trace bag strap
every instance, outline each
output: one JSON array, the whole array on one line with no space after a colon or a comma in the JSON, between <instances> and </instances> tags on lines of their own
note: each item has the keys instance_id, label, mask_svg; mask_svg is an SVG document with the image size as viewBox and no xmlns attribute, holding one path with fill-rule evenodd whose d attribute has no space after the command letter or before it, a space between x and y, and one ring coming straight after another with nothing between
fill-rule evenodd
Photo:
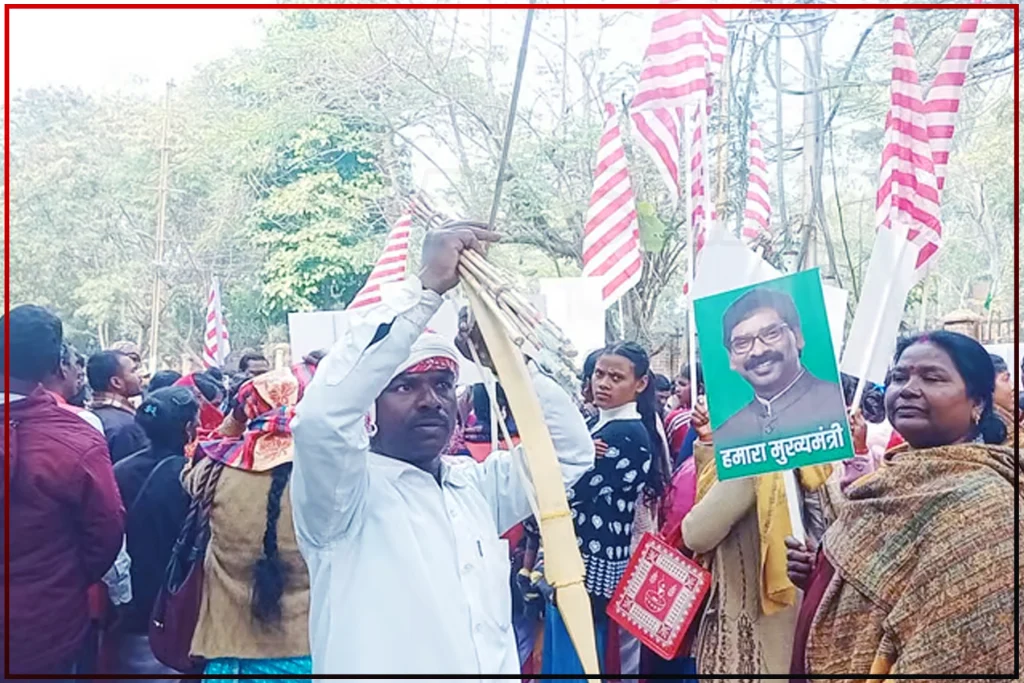
<instances>
[{"instance_id":1,"label":"bag strap","mask_svg":"<svg viewBox=\"0 0 1024 683\"><path fill-rule=\"evenodd\" d=\"M150 484L158 470L167 462L172 460L175 456L171 456L163 459L154 466L144 480L140 488L128 509L127 508L126 516L130 516L132 512L141 499L149 484Z\"/></svg>"},{"instance_id":2,"label":"bag strap","mask_svg":"<svg viewBox=\"0 0 1024 683\"><path fill-rule=\"evenodd\" d=\"M116 463L114 465L115 472L119 466L123 466L123 464L132 460L150 451L150 447L147 446L134 452L133 452L122 458Z\"/></svg>"}]
</instances>

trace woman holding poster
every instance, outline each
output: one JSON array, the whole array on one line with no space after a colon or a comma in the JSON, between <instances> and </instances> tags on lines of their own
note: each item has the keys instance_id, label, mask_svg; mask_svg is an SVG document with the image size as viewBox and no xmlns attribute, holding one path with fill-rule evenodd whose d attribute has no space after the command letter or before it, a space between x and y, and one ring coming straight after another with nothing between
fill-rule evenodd
<instances>
[{"instance_id":1,"label":"woman holding poster","mask_svg":"<svg viewBox=\"0 0 1024 683\"><path fill-rule=\"evenodd\" d=\"M683 520L682 531L684 545L703 557L710 568L714 582L693 648L699 673L737 676L741 680L755 680L764 675L788 673L797 614L797 591L786 575L786 550L784 540L790 527L781 473L718 481L709 418L704 401L699 401L692 418L699 438L694 450L698 471L697 503ZM805 496L824 496L824 484L830 474L831 466L814 466L798 471ZM813 523L809 520L808 531L812 536L821 533L823 520Z\"/></svg>"},{"instance_id":2,"label":"woman holding poster","mask_svg":"<svg viewBox=\"0 0 1024 683\"><path fill-rule=\"evenodd\" d=\"M714 582L695 644L698 673L736 676L748 680L788 673L799 597L787 574L786 540L791 527L783 471L796 468L801 500L796 502L809 536L820 539L829 508L825 483L831 474L830 461L848 459L853 453L820 278L817 271L804 272L696 300L694 312L708 402L694 410L694 426L701 439L694 449L698 475L696 504L682 522L683 543L709 563Z\"/></svg>"}]
</instances>

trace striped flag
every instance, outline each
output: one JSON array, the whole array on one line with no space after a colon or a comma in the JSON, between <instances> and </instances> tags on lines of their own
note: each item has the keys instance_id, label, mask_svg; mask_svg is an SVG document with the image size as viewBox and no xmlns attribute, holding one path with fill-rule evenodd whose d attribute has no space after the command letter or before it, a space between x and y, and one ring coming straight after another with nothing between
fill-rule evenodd
<instances>
[{"instance_id":1,"label":"striped flag","mask_svg":"<svg viewBox=\"0 0 1024 683\"><path fill-rule=\"evenodd\" d=\"M907 238L918 248L917 268L925 264L937 251L941 243L941 226L939 216L939 196L924 104L913 48L904 15L897 15L894 20L894 66L892 72L890 108L886 121L879 189L876 198L876 223L879 229L892 229L894 221L906 225L908 230Z\"/></svg>"},{"instance_id":2,"label":"striped flag","mask_svg":"<svg viewBox=\"0 0 1024 683\"><path fill-rule=\"evenodd\" d=\"M208 297L208 302L203 353L203 362L206 367L222 367L230 351L229 333L223 313L218 279L213 278Z\"/></svg>"},{"instance_id":3,"label":"striped flag","mask_svg":"<svg viewBox=\"0 0 1024 683\"><path fill-rule=\"evenodd\" d=\"M681 184L679 162L681 137L682 111L678 109L634 110L631 116L636 139L640 147L648 153L674 202L679 197Z\"/></svg>"},{"instance_id":4,"label":"striped flag","mask_svg":"<svg viewBox=\"0 0 1024 683\"><path fill-rule=\"evenodd\" d=\"M584 230L583 243L583 276L600 278L602 282L602 295L605 307L612 305L640 281L642 266L638 219L623 146L621 131L616 110L612 104L605 104L607 117L597 153L594 184Z\"/></svg>"},{"instance_id":5,"label":"striped flag","mask_svg":"<svg viewBox=\"0 0 1024 683\"><path fill-rule=\"evenodd\" d=\"M380 290L383 284L405 279L408 258L409 242L412 225L412 214L406 211L398 221L388 235L384 250L375 265L362 289L357 294L347 308L349 310L371 305L381 301Z\"/></svg>"},{"instance_id":6,"label":"striped flag","mask_svg":"<svg viewBox=\"0 0 1024 683\"><path fill-rule=\"evenodd\" d=\"M928 135L931 145L937 188L941 194L944 186L946 170L954 133L956 115L958 111L963 87L977 32L980 9L970 9L940 64L935 79L927 93L925 104Z\"/></svg>"},{"instance_id":7,"label":"striped flag","mask_svg":"<svg viewBox=\"0 0 1024 683\"><path fill-rule=\"evenodd\" d=\"M771 209L767 167L761 137L756 123L751 120L748 142L748 183L742 231L743 240L751 244L769 232Z\"/></svg>"},{"instance_id":8,"label":"striped flag","mask_svg":"<svg viewBox=\"0 0 1024 683\"><path fill-rule=\"evenodd\" d=\"M890 110L886 122L876 213L877 233L860 294L860 301L851 325L840 366L842 371L852 376L877 383L884 381L896 342L907 299L922 273L921 267L936 253L940 244L939 198L924 102L912 46L905 18L898 13L894 21L893 49L894 61L890 93Z\"/></svg>"},{"instance_id":9,"label":"striped flag","mask_svg":"<svg viewBox=\"0 0 1024 683\"><path fill-rule=\"evenodd\" d=\"M706 108L698 106L690 117L693 127L690 148L690 180L691 213L690 217L691 233L694 244L692 256L694 260L693 269L696 278L701 253L707 240L709 229L717 220L717 214L710 202L705 202L707 189L705 181L709 174L704 158L703 142L706 135ZM705 203L710 207L710 223L705 220ZM683 285L683 295L689 295L689 282Z\"/></svg>"},{"instance_id":10,"label":"striped flag","mask_svg":"<svg viewBox=\"0 0 1024 683\"><path fill-rule=\"evenodd\" d=\"M703 141L706 136L706 112L699 108L692 114L693 130L690 152L691 186L691 224L693 232L695 252L698 262L701 250L706 242L708 230L717 220L715 207L706 201L705 193L709 191L706 185L706 180L709 176L708 167L703 157L704 151ZM705 220L705 203L710 205L710 222Z\"/></svg>"},{"instance_id":11,"label":"striped flag","mask_svg":"<svg viewBox=\"0 0 1024 683\"><path fill-rule=\"evenodd\" d=\"M674 201L681 194L680 166L683 111L688 103L707 102L712 88L713 78L721 69L729 45L724 20L713 10L667 7L658 12L652 27L651 39L646 52L637 92L631 104L631 120L640 146L649 155Z\"/></svg>"},{"instance_id":12,"label":"striped flag","mask_svg":"<svg viewBox=\"0 0 1024 683\"><path fill-rule=\"evenodd\" d=\"M715 10L668 6L658 11L652 26L651 38L645 54L637 92L630 107L635 111L646 110L676 110L701 98L711 91L713 76L719 72L728 50L728 39L724 20Z\"/></svg>"}]
</instances>

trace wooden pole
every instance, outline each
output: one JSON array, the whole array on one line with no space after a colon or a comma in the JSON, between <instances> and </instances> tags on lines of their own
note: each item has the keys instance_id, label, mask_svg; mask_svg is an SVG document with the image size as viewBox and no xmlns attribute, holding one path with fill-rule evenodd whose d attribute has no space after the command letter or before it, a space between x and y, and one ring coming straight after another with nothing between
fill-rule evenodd
<instances>
[{"instance_id":1,"label":"wooden pole","mask_svg":"<svg viewBox=\"0 0 1024 683\"><path fill-rule=\"evenodd\" d=\"M785 176L784 172L785 144L783 130L783 105L782 80L782 50L781 25L776 23L775 79L776 87L776 133L775 137L776 147L776 169L778 193L778 204L780 224L783 238L782 243L782 249L789 249L791 245L791 237L786 205Z\"/></svg>"},{"instance_id":2,"label":"wooden pole","mask_svg":"<svg viewBox=\"0 0 1024 683\"><path fill-rule=\"evenodd\" d=\"M820 191L820 176L821 170L818 164L819 129L821 124L821 96L819 86L820 56L820 32L818 26L820 16L818 10L807 10L807 26L811 29L804 43L804 70L803 87L805 94L803 98L803 119L804 131L802 156L803 166L803 243L802 248L803 258L799 268L806 269L818 266L818 238L815 221L815 215L818 205L816 193Z\"/></svg>"},{"instance_id":3,"label":"wooden pole","mask_svg":"<svg viewBox=\"0 0 1024 683\"><path fill-rule=\"evenodd\" d=\"M531 8L527 12L511 99L505 130L505 134L490 215L488 223L488 229L493 231L499 207L507 163L521 85L524 72L533 18L535 9ZM531 0L532 5L536 0Z\"/></svg>"},{"instance_id":4,"label":"wooden pole","mask_svg":"<svg viewBox=\"0 0 1024 683\"><path fill-rule=\"evenodd\" d=\"M688 287L687 335L691 410L697 405L698 394L696 376L696 341L694 307L695 291L694 292L696 247L696 227L692 222L693 210L693 201L690 188L693 182L691 164L687 161L683 163L685 182L684 189L686 225L689 225L688 248L689 253L687 279ZM681 148L684 152L684 159L689 159L691 155L692 134L689 130L687 113L684 109L681 119L681 125L683 140Z\"/></svg>"},{"instance_id":5,"label":"wooden pole","mask_svg":"<svg viewBox=\"0 0 1024 683\"><path fill-rule=\"evenodd\" d=\"M722 125L719 130L718 137L719 152L717 162L717 197L716 202L720 215L724 215L727 199L727 172L729 151L728 136L730 125L730 106L731 66L732 50L727 50L722 70L722 79L720 93L722 112ZM741 234L737 232L737 238Z\"/></svg>"},{"instance_id":6,"label":"wooden pole","mask_svg":"<svg viewBox=\"0 0 1024 683\"><path fill-rule=\"evenodd\" d=\"M173 82L168 81L166 87L164 113L161 138L157 217L155 241L154 278L152 294L149 348L149 375L156 373L159 357L159 328L163 287L162 277L167 201L169 186L169 149L168 144L170 113L170 99Z\"/></svg>"}]
</instances>

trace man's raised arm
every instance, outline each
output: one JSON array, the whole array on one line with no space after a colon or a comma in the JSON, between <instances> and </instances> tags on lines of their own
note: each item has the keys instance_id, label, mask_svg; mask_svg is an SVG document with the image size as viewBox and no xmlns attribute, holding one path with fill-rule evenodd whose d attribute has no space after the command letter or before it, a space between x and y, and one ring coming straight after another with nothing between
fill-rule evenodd
<instances>
[{"instance_id":1,"label":"man's raised arm","mask_svg":"<svg viewBox=\"0 0 1024 683\"><path fill-rule=\"evenodd\" d=\"M495 242L499 236L482 229L481 224L459 223L428 233L424 243L420 278L411 277L398 286L381 288L382 301L376 306L343 317L345 329L327 356L323 359L297 408L292 424L295 452L292 485L293 516L299 540L311 547L323 547L339 539L359 523L368 486L367 456L370 447L365 418L442 302L441 295L458 284L458 264L464 248L482 251L481 242Z\"/></svg>"}]
</instances>

